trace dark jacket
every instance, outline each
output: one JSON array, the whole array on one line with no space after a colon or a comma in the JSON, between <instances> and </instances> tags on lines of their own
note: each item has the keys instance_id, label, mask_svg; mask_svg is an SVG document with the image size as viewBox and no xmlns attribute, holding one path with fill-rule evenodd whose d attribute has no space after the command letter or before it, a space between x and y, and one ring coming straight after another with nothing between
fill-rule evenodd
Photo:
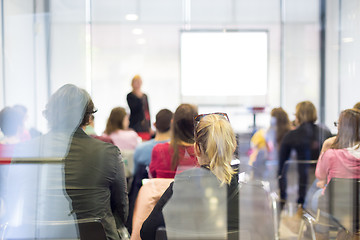
<instances>
[{"instance_id":1,"label":"dark jacket","mask_svg":"<svg viewBox=\"0 0 360 240\"><path fill-rule=\"evenodd\" d=\"M285 162L289 160L292 150L296 151L297 160L301 161L304 160L317 160L319 156L323 142L328 138L331 137L331 133L326 127L317 125L313 123L307 122L309 123L304 123L294 130L291 131L286 134L280 146L279 161L278 176L282 175L282 179L279 179L280 196L282 200L282 205L287 198L287 182L286 175ZM298 203L303 204L305 200L305 197L308 184L309 172L310 172L314 175L315 170L313 167L310 171L311 166L306 164L299 165L298 163L297 169L299 178L299 190Z\"/></svg>"},{"instance_id":2,"label":"dark jacket","mask_svg":"<svg viewBox=\"0 0 360 240\"><path fill-rule=\"evenodd\" d=\"M321 126L311 123L304 123L298 127L298 128L287 133L284 138L281 144L280 148L279 161L279 175L281 174L282 168L284 164L290 157L291 150L295 150L297 155L297 160L317 160L323 143L326 139L332 136L330 131L325 127Z\"/></svg>"},{"instance_id":3,"label":"dark jacket","mask_svg":"<svg viewBox=\"0 0 360 240\"><path fill-rule=\"evenodd\" d=\"M108 239L120 239L117 229L123 225L126 221L128 213L128 202L124 164L121 158L119 149L115 146L93 138L87 135L79 128L74 134L71 143L68 154L65 160L65 183L66 191L71 200L73 211L76 215L77 219L92 218L101 218Z\"/></svg>"}]
</instances>

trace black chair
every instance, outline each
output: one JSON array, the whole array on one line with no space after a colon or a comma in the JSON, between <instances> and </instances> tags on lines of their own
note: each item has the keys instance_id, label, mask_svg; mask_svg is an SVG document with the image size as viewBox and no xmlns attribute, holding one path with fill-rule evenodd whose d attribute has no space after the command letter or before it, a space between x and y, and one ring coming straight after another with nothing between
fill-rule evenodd
<instances>
[{"instance_id":1,"label":"black chair","mask_svg":"<svg viewBox=\"0 0 360 240\"><path fill-rule=\"evenodd\" d=\"M155 240L167 240L166 229L163 227L159 227L156 231Z\"/></svg>"},{"instance_id":2,"label":"black chair","mask_svg":"<svg viewBox=\"0 0 360 240\"><path fill-rule=\"evenodd\" d=\"M298 238L301 239L304 231L305 224L309 224L311 232L312 239L316 239L314 225L317 224L336 229L342 229L351 234L358 233L360 229L360 179L350 179L332 178L327 187L324 195L320 197L318 208L316 214L306 211L304 212Z\"/></svg>"},{"instance_id":3,"label":"black chair","mask_svg":"<svg viewBox=\"0 0 360 240\"><path fill-rule=\"evenodd\" d=\"M88 219L83 219L72 221L43 221L37 223L38 229L46 228L48 232L49 231L55 231L60 233L67 230L69 226L76 226L80 240L106 240L106 234L100 218L86 218ZM73 238L65 237L61 234L57 237L60 239L71 239Z\"/></svg>"},{"instance_id":4,"label":"black chair","mask_svg":"<svg viewBox=\"0 0 360 240\"><path fill-rule=\"evenodd\" d=\"M84 219L82 220L78 220L78 225L80 237L81 240L107 240L106 236L105 231L100 219Z\"/></svg>"}]
</instances>

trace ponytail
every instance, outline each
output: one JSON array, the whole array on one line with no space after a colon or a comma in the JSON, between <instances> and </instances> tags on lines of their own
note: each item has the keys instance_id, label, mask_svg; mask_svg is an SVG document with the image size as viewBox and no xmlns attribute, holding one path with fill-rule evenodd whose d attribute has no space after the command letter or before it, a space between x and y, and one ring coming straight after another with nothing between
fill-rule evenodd
<instances>
[{"instance_id":1,"label":"ponytail","mask_svg":"<svg viewBox=\"0 0 360 240\"><path fill-rule=\"evenodd\" d=\"M222 184L230 184L232 176L235 172L232 168L230 164L232 159L233 154L236 148L236 143L235 136L230 124L224 117L214 114L205 116L198 124L195 130L195 140L200 147L200 151L204 154L208 161L209 168Z\"/></svg>"}]
</instances>

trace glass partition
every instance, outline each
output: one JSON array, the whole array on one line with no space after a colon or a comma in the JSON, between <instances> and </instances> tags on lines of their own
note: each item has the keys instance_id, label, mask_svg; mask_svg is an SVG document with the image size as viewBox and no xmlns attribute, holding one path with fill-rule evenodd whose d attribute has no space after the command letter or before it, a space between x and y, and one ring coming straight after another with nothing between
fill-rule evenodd
<instances>
[{"instance_id":1,"label":"glass partition","mask_svg":"<svg viewBox=\"0 0 360 240\"><path fill-rule=\"evenodd\" d=\"M197 103L199 113L226 112L237 137L234 161L240 163L238 175L239 208L237 214L239 224L236 238L285 239L298 237L299 233L309 238L322 233L328 239L347 231L354 235L358 229L359 215L353 214L359 206L358 171L358 139L342 145L334 138L324 142L332 133L341 136L343 110L351 108L360 100L358 92L360 88L359 73L360 3L356 0L305 0L301 1L283 0L179 0L175 1L159 0L136 1L126 0L85 0L81 1L65 0L1 0L0 43L0 106L7 111L7 107L21 109L22 121L8 120L12 125L18 122L20 135L10 136L1 118L0 151L0 219L1 223L0 236L6 239L41 238L79 238L79 223L74 215L65 186L64 165L77 125L63 135L51 135L54 128L44 116L52 94L65 84L71 83L89 92L97 110L94 121L95 134L101 136L104 132L111 109L120 106L129 111L126 95L132 91L131 80L137 73L143 78L143 91L148 95L151 124L160 109L167 108L174 111L181 102ZM181 55L182 34L195 32L228 33L264 33L262 45L253 47L257 50L262 50L259 57L252 59L255 67L247 69L247 76L262 76L263 82L253 82L252 96L262 95L260 100L248 97L251 92L245 89L250 80L225 77L226 67L217 71L205 67L201 71L208 71L208 77L200 72L185 85L180 81L187 75L183 71L186 63L198 70L200 58L195 58L191 49L185 64ZM220 229L220 238L227 238L227 194L221 190L218 196L210 195L201 183L195 191L207 201L199 211L211 210L217 205L218 213L214 210L206 220L214 224L212 229ZM348 167L342 171L348 174L330 175L330 168L321 176L319 162L331 159L328 155L341 153ZM186 215L179 207L191 212L192 203L191 196L181 196L179 204L172 208L166 221L179 213ZM297 104L303 101L311 101L317 113L315 117L303 116ZM219 44L214 36L210 35L201 40L208 49L220 52L224 44ZM287 113L285 130L279 133L278 116L272 110L281 106ZM27 141L36 145L31 151L38 151L36 156L26 153L17 145ZM221 93L228 100L233 96L234 101L220 101L214 97L224 84L233 86ZM230 64L234 75L240 68L241 61L234 58ZM65 116L70 119L83 113L82 110ZM186 97L181 88L186 87L192 98ZM302 161L311 161L312 167L298 167L307 163ZM261 229L254 227L264 220L265 227ZM251 48L245 47L235 54L240 55ZM131 187L132 175L129 171L128 186ZM216 181L211 180L211 187L217 188ZM50 133L50 143L43 143ZM325 42L321 37L321 31L325 31ZM278 179L285 176L287 184ZM343 186L342 191L336 191L337 186ZM215 214L219 221L211 221ZM325 23L320 19L325 12ZM325 57L320 53L325 46ZM300 118L311 118L309 123ZM205 59L214 62L211 55ZM60 156L51 152L61 151ZM163 194L157 191L158 199ZM326 69L322 76L322 65ZM209 83L211 76L217 77ZM332 226L322 227L325 223ZM193 223L184 221L184 225ZM351 110L356 117L356 110Z\"/></svg>"}]
</instances>

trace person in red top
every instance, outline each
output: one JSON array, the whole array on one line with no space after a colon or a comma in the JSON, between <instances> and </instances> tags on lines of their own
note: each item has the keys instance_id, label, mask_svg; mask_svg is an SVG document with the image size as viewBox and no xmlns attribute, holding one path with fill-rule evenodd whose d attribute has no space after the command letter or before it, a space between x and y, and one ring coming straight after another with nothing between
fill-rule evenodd
<instances>
[{"instance_id":1,"label":"person in red top","mask_svg":"<svg viewBox=\"0 0 360 240\"><path fill-rule=\"evenodd\" d=\"M151 177L156 178L174 178L175 174L184 170L198 165L197 159L194 150L194 119L198 114L195 106L188 104L182 104L175 110L171 128L171 138L169 143L160 143L155 146L152 152L151 161L149 167Z\"/></svg>"},{"instance_id":2,"label":"person in red top","mask_svg":"<svg viewBox=\"0 0 360 240\"><path fill-rule=\"evenodd\" d=\"M316 169L316 177L318 180L317 187L324 188L326 183L330 182L331 178L360 178L360 110L354 108L345 110L340 114L338 126L338 134L329 149L324 152L319 158Z\"/></svg>"}]
</instances>

